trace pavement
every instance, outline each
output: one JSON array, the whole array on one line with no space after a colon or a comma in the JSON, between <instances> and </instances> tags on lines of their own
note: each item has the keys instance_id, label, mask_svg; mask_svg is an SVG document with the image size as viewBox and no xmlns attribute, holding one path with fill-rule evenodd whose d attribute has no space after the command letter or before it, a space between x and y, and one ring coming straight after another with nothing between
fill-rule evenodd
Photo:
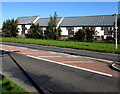
<instances>
[{"instance_id":1,"label":"pavement","mask_svg":"<svg viewBox=\"0 0 120 94\"><path fill-rule=\"evenodd\" d=\"M37 91L28 79L18 67L14 62L9 56L9 55L5 53L7 52L2 51L0 51L0 53L2 56L2 72L0 72L0 74L4 75L5 76L15 83L16 83L20 86L22 86L22 88L23 88L29 92L37 92Z\"/></svg>"}]
</instances>

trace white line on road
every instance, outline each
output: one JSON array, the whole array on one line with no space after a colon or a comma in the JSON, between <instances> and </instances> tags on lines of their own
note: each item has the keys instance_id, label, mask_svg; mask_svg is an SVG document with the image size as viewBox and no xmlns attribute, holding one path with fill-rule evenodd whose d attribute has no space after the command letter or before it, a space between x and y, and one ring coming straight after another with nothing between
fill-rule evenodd
<instances>
[{"instance_id":1,"label":"white line on road","mask_svg":"<svg viewBox=\"0 0 120 94\"><path fill-rule=\"evenodd\" d=\"M112 75L110 74L105 73L92 70L84 68L71 65L62 63L61 62L51 61L53 60L44 59L42 58L29 55L26 56L31 57L33 58L42 60L55 63L58 64L70 67L83 70L95 73L107 76L112 77Z\"/></svg>"},{"instance_id":2,"label":"white line on road","mask_svg":"<svg viewBox=\"0 0 120 94\"><path fill-rule=\"evenodd\" d=\"M0 49L1 50L10 51L2 48L1 48Z\"/></svg>"}]
</instances>

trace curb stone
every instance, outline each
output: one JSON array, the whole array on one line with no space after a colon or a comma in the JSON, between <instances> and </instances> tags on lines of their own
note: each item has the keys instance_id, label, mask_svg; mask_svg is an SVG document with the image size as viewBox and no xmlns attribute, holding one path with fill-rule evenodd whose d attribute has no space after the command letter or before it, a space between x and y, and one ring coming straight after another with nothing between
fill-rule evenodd
<instances>
[{"instance_id":1,"label":"curb stone","mask_svg":"<svg viewBox=\"0 0 120 94\"><path fill-rule=\"evenodd\" d=\"M120 63L118 62L114 63L109 67L111 67L115 70L119 71L120 73Z\"/></svg>"}]
</instances>

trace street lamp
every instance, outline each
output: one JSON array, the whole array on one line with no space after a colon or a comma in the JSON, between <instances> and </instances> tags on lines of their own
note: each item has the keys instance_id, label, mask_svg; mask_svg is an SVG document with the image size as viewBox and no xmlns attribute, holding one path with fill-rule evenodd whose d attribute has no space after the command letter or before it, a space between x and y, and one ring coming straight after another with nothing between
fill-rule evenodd
<instances>
[{"instance_id":1,"label":"street lamp","mask_svg":"<svg viewBox=\"0 0 120 94\"><path fill-rule=\"evenodd\" d=\"M117 15L116 13L115 25L115 33L116 31L115 36L116 48L117 50Z\"/></svg>"}]
</instances>

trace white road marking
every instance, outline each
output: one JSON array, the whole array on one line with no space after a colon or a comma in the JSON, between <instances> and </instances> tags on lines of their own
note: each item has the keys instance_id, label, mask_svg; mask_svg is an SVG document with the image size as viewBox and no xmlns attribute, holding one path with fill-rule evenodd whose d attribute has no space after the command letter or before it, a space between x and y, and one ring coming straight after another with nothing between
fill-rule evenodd
<instances>
[{"instance_id":1,"label":"white road marking","mask_svg":"<svg viewBox=\"0 0 120 94\"><path fill-rule=\"evenodd\" d=\"M24 54L33 54L31 53L21 53Z\"/></svg>"},{"instance_id":2,"label":"white road marking","mask_svg":"<svg viewBox=\"0 0 120 94\"><path fill-rule=\"evenodd\" d=\"M30 50L33 51L38 51L36 50Z\"/></svg>"},{"instance_id":3,"label":"white road marking","mask_svg":"<svg viewBox=\"0 0 120 94\"><path fill-rule=\"evenodd\" d=\"M84 68L71 65L62 63L61 62L51 61L53 60L44 59L42 58L29 55L26 56L31 57L33 58L42 60L55 63L58 64L70 67L83 70L95 73L107 76L112 77L112 75L110 74L105 73L97 71L96 71L89 69Z\"/></svg>"},{"instance_id":4,"label":"white road marking","mask_svg":"<svg viewBox=\"0 0 120 94\"><path fill-rule=\"evenodd\" d=\"M65 57L79 57L81 56L69 55L67 56Z\"/></svg>"},{"instance_id":5,"label":"white road marking","mask_svg":"<svg viewBox=\"0 0 120 94\"><path fill-rule=\"evenodd\" d=\"M53 54L56 54L57 52L46 51Z\"/></svg>"},{"instance_id":6,"label":"white road marking","mask_svg":"<svg viewBox=\"0 0 120 94\"><path fill-rule=\"evenodd\" d=\"M112 63L113 61L103 59L99 59L90 57L83 57L86 58L94 60L103 62L107 62ZM79 56L82 57L84 56Z\"/></svg>"},{"instance_id":7,"label":"white road marking","mask_svg":"<svg viewBox=\"0 0 120 94\"><path fill-rule=\"evenodd\" d=\"M0 49L1 50L10 51L2 48L1 48Z\"/></svg>"}]
</instances>

